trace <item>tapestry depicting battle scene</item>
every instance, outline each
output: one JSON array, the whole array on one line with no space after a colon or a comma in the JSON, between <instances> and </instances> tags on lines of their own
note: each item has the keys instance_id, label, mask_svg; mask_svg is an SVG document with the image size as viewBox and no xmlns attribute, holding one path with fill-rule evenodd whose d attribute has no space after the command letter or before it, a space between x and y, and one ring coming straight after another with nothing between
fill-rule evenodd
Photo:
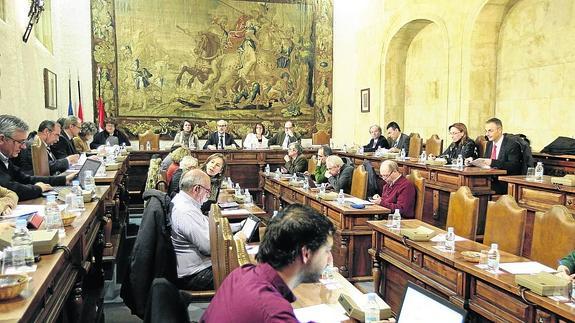
<instances>
[{"instance_id":1,"label":"tapestry depicting battle scene","mask_svg":"<svg viewBox=\"0 0 575 323\"><path fill-rule=\"evenodd\" d=\"M242 137L253 128L254 122L262 122L270 129L280 129L285 120L294 120L299 132L306 137L319 130L331 132L332 44L332 6L330 0L279 0L267 2L223 0L92 0L95 73L95 86L104 98L107 114L117 117L126 130L134 134L153 128L157 133L168 134L175 132L183 119L188 119L198 125L197 134L203 136L214 129L217 119L228 119L233 133ZM106 55L105 51L113 51L116 55Z\"/></svg>"}]
</instances>

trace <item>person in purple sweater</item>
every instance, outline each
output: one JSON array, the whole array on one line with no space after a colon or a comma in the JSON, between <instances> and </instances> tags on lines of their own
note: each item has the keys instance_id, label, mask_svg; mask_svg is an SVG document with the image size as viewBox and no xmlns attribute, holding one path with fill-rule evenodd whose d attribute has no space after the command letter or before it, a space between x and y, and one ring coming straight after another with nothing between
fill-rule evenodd
<instances>
[{"instance_id":1,"label":"person in purple sweater","mask_svg":"<svg viewBox=\"0 0 575 323\"><path fill-rule=\"evenodd\" d=\"M380 167L380 175L385 183L382 188L381 196L377 195L377 194L373 196L374 202L393 211L398 208L403 218L414 218L415 214L416 190L414 185L399 172L398 164L391 160L385 160Z\"/></svg>"}]
</instances>

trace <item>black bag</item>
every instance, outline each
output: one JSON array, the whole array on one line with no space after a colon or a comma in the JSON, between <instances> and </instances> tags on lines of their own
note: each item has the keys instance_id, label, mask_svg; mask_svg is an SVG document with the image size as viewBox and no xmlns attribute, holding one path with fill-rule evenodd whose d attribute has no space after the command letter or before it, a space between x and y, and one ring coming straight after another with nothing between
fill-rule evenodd
<instances>
[{"instance_id":1,"label":"black bag","mask_svg":"<svg viewBox=\"0 0 575 323\"><path fill-rule=\"evenodd\" d=\"M532 151L529 140L524 135L520 134L506 134L510 139L518 144L520 148L522 156L522 163L521 174L526 174L529 167L535 167L535 161L532 155Z\"/></svg>"},{"instance_id":2,"label":"black bag","mask_svg":"<svg viewBox=\"0 0 575 323\"><path fill-rule=\"evenodd\" d=\"M575 139L567 137L560 136L544 148L541 152L553 155L575 155Z\"/></svg>"}]
</instances>

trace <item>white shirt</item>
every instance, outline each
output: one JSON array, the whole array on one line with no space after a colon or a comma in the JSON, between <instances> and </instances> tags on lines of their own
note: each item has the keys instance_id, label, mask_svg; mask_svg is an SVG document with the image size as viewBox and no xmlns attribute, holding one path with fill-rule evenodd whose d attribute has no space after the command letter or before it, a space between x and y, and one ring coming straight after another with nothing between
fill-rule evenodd
<instances>
[{"instance_id":1,"label":"white shirt","mask_svg":"<svg viewBox=\"0 0 575 323\"><path fill-rule=\"evenodd\" d=\"M504 137L502 134L498 141L492 143L496 146L496 158L494 159L498 159L498 157L500 153L502 142L504 138ZM493 145L492 148L493 150ZM491 155L491 152L490 153Z\"/></svg>"},{"instance_id":2,"label":"white shirt","mask_svg":"<svg viewBox=\"0 0 575 323\"><path fill-rule=\"evenodd\" d=\"M9 160L4 154L0 152L0 160L3 162L7 169L8 169L9 164Z\"/></svg>"},{"instance_id":3,"label":"white shirt","mask_svg":"<svg viewBox=\"0 0 575 323\"><path fill-rule=\"evenodd\" d=\"M209 225L208 218L202 214L199 203L189 196L186 192L181 191L172 199L173 207L171 216L172 222L172 228L171 237L176 255L177 263L177 273L179 278L192 275L211 266L209 231Z\"/></svg>"},{"instance_id":4,"label":"white shirt","mask_svg":"<svg viewBox=\"0 0 575 323\"><path fill-rule=\"evenodd\" d=\"M249 133L246 137L243 144L244 148L250 149L251 148L267 148L268 146L268 139L264 136L262 134L262 141L261 143L259 142L255 133Z\"/></svg>"}]
</instances>

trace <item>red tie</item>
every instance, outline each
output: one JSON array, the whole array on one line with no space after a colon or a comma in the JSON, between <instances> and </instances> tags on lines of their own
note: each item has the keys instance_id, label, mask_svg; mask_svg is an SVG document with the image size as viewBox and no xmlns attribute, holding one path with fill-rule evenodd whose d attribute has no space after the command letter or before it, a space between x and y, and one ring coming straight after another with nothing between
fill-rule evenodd
<instances>
[{"instance_id":1,"label":"red tie","mask_svg":"<svg viewBox=\"0 0 575 323\"><path fill-rule=\"evenodd\" d=\"M494 143L493 145L491 155L491 159L497 159L497 147Z\"/></svg>"}]
</instances>

